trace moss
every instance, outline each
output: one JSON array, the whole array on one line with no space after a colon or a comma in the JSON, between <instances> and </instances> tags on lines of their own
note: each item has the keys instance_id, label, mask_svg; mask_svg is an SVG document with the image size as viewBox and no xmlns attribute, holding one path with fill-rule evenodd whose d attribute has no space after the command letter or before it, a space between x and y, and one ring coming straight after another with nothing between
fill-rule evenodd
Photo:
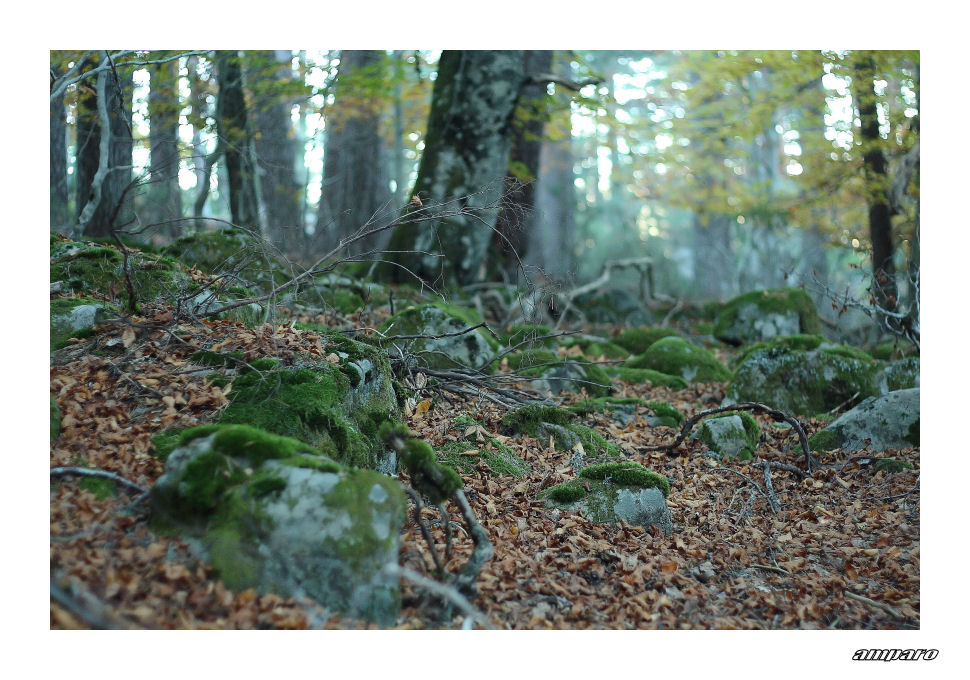
<instances>
[{"instance_id":1,"label":"moss","mask_svg":"<svg viewBox=\"0 0 970 680\"><path fill-rule=\"evenodd\" d=\"M660 401L649 401L648 406L653 413L663 421L662 424L675 428L679 426L684 422L685 418L678 410L666 402Z\"/></svg>"},{"instance_id":2,"label":"moss","mask_svg":"<svg viewBox=\"0 0 970 680\"><path fill-rule=\"evenodd\" d=\"M481 323L482 319L474 309L438 302L407 308L386 320L380 330L392 341L397 335L410 335L456 333ZM421 338L411 341L411 351L425 365L432 368L452 368L467 364L485 364L500 348L500 343L483 328L478 328L474 331L457 336L425 339ZM489 371L496 370L495 361L484 367Z\"/></svg>"},{"instance_id":3,"label":"moss","mask_svg":"<svg viewBox=\"0 0 970 680\"><path fill-rule=\"evenodd\" d=\"M920 446L920 419L918 418L909 426L905 440L914 446Z\"/></svg>"},{"instance_id":4,"label":"moss","mask_svg":"<svg viewBox=\"0 0 970 680\"><path fill-rule=\"evenodd\" d=\"M507 364L514 370L521 370L522 375L531 376L537 376L541 374L541 369L528 369L532 366L544 366L550 364L560 363L564 360L551 350L541 349L533 349L510 354L506 356Z\"/></svg>"},{"instance_id":5,"label":"moss","mask_svg":"<svg viewBox=\"0 0 970 680\"><path fill-rule=\"evenodd\" d=\"M428 443L420 439L410 439L406 444L402 456L402 461L411 478L411 483L414 488L429 499L432 503L439 504L454 495L455 491L462 488L463 484L461 478L452 468L438 463L434 450Z\"/></svg>"},{"instance_id":6,"label":"moss","mask_svg":"<svg viewBox=\"0 0 970 680\"><path fill-rule=\"evenodd\" d=\"M561 504L567 504L575 502L583 498L587 492L580 482L573 481L551 487L543 491L540 496Z\"/></svg>"},{"instance_id":7,"label":"moss","mask_svg":"<svg viewBox=\"0 0 970 680\"><path fill-rule=\"evenodd\" d=\"M93 477L83 477L79 483L79 487L94 494L100 501L117 495L116 485L113 481L105 478Z\"/></svg>"},{"instance_id":8,"label":"moss","mask_svg":"<svg viewBox=\"0 0 970 680\"><path fill-rule=\"evenodd\" d=\"M628 398L602 397L595 398L587 398L566 407L569 411L578 415L586 415L592 413L602 413L609 412L617 408L630 407L636 407L646 403L641 399L632 397Z\"/></svg>"},{"instance_id":9,"label":"moss","mask_svg":"<svg viewBox=\"0 0 970 680\"><path fill-rule=\"evenodd\" d=\"M878 470L894 473L914 469L914 466L909 462L892 458L875 459L875 468Z\"/></svg>"},{"instance_id":10,"label":"moss","mask_svg":"<svg viewBox=\"0 0 970 680\"><path fill-rule=\"evenodd\" d=\"M55 298L50 301L50 350L54 351L68 345L71 338L85 338L94 335L93 326L77 328L77 321L69 319L73 310L84 305L91 305L99 308L93 315L94 324L100 323L114 315L120 315L120 311L114 306L99 299L88 297L76 297L72 298Z\"/></svg>"},{"instance_id":11,"label":"moss","mask_svg":"<svg viewBox=\"0 0 970 680\"><path fill-rule=\"evenodd\" d=\"M249 492L253 498L261 498L266 496L283 490L287 485L284 479L275 474L263 473L251 481L248 486Z\"/></svg>"},{"instance_id":12,"label":"moss","mask_svg":"<svg viewBox=\"0 0 970 680\"><path fill-rule=\"evenodd\" d=\"M679 337L667 337L659 340L652 345L643 353L625 362L625 367L651 369L669 375L678 375L690 382L717 382L731 379L731 372L722 365L710 351L692 344Z\"/></svg>"},{"instance_id":13,"label":"moss","mask_svg":"<svg viewBox=\"0 0 970 680\"><path fill-rule=\"evenodd\" d=\"M728 411L709 418L708 420L716 420L736 416L741 419L741 424L744 430L746 445L741 447L735 454L729 456L728 452L720 452L726 457L731 457L741 460L752 460L761 435L761 429L757 422L749 413L742 411ZM701 441L715 451L715 443L708 430L702 425L698 437Z\"/></svg>"},{"instance_id":14,"label":"moss","mask_svg":"<svg viewBox=\"0 0 970 680\"><path fill-rule=\"evenodd\" d=\"M50 397L50 441L54 441L59 437L61 428L61 412L57 403L52 394Z\"/></svg>"},{"instance_id":15,"label":"moss","mask_svg":"<svg viewBox=\"0 0 970 680\"><path fill-rule=\"evenodd\" d=\"M847 345L840 345L836 346L822 348L820 351L826 354L855 360L868 363L872 363L876 360L863 350Z\"/></svg>"},{"instance_id":16,"label":"moss","mask_svg":"<svg viewBox=\"0 0 970 680\"><path fill-rule=\"evenodd\" d=\"M625 359L631 354L628 350L612 342L600 342L582 338L580 339L567 339L561 346L568 348L575 347L579 347L585 356L594 359L604 355L608 359Z\"/></svg>"},{"instance_id":17,"label":"moss","mask_svg":"<svg viewBox=\"0 0 970 680\"><path fill-rule=\"evenodd\" d=\"M812 451L825 451L838 449L841 445L839 437L834 430L823 429L818 432L809 439L809 444Z\"/></svg>"},{"instance_id":18,"label":"moss","mask_svg":"<svg viewBox=\"0 0 970 680\"><path fill-rule=\"evenodd\" d=\"M578 436L584 450L588 455L596 457L619 458L622 454L622 450L616 445L607 440L595 430L584 426L572 424L566 426L567 429Z\"/></svg>"},{"instance_id":19,"label":"moss","mask_svg":"<svg viewBox=\"0 0 970 680\"><path fill-rule=\"evenodd\" d=\"M813 350L826 341L822 335L797 334L786 336L780 336L744 346L732 362L735 367L741 364L753 352L765 350Z\"/></svg>"},{"instance_id":20,"label":"moss","mask_svg":"<svg viewBox=\"0 0 970 680\"><path fill-rule=\"evenodd\" d=\"M589 466L580 471L579 476L586 479L608 481L617 485L644 488L657 487L667 497L670 489L669 480L665 477L647 469L642 464L632 461L620 461Z\"/></svg>"},{"instance_id":21,"label":"moss","mask_svg":"<svg viewBox=\"0 0 970 680\"><path fill-rule=\"evenodd\" d=\"M155 457L164 462L175 449L182 444L182 438L184 429L179 428L164 431L153 436L151 440L151 452Z\"/></svg>"},{"instance_id":22,"label":"moss","mask_svg":"<svg viewBox=\"0 0 970 680\"><path fill-rule=\"evenodd\" d=\"M664 337L677 336L677 332L671 329L663 328L636 327L626 329L617 336L614 341L617 345L625 349L631 354L641 354L653 344Z\"/></svg>"},{"instance_id":23,"label":"moss","mask_svg":"<svg viewBox=\"0 0 970 680\"><path fill-rule=\"evenodd\" d=\"M292 467L307 468L316 470L321 472L338 473L345 468L331 459L318 455L304 454L299 455L293 456L281 459L281 464L287 465Z\"/></svg>"},{"instance_id":24,"label":"moss","mask_svg":"<svg viewBox=\"0 0 970 680\"><path fill-rule=\"evenodd\" d=\"M529 404L507 414L502 418L501 423L506 430L515 433L526 433L533 436L540 423L545 422L560 425L568 425L573 420L573 416L568 410L553 406L537 404Z\"/></svg>"},{"instance_id":25,"label":"moss","mask_svg":"<svg viewBox=\"0 0 970 680\"><path fill-rule=\"evenodd\" d=\"M243 357L242 353L237 351L226 354L217 353L206 350L199 350L191 355L190 360L195 363L208 366L231 366L240 362Z\"/></svg>"},{"instance_id":26,"label":"moss","mask_svg":"<svg viewBox=\"0 0 970 680\"><path fill-rule=\"evenodd\" d=\"M602 371L606 374L626 382L637 384L645 384L652 387L664 386L677 390L686 389L688 385L686 380L679 376L666 374L652 369L632 368L625 366L605 366Z\"/></svg>"},{"instance_id":27,"label":"moss","mask_svg":"<svg viewBox=\"0 0 970 680\"><path fill-rule=\"evenodd\" d=\"M735 326L744 309L752 305L756 306L760 315L773 313L782 314L793 312L799 316L799 332L805 334L821 334L821 326L817 310L811 298L805 291L794 288L780 288L776 289L751 291L735 298L725 304L718 315L713 335L723 341L740 344L741 338L737 337Z\"/></svg>"}]
</instances>

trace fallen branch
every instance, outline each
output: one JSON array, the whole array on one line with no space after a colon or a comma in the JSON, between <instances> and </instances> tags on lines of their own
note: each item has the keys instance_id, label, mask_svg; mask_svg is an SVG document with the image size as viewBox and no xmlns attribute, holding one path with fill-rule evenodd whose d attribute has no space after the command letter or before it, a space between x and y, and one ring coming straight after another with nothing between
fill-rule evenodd
<instances>
[{"instance_id":1,"label":"fallen branch","mask_svg":"<svg viewBox=\"0 0 970 680\"><path fill-rule=\"evenodd\" d=\"M75 467L57 467L50 469L50 476L54 477L63 476L81 476L107 479L138 492L143 495L147 495L149 490L115 473L98 469Z\"/></svg>"},{"instance_id":2,"label":"fallen branch","mask_svg":"<svg viewBox=\"0 0 970 680\"><path fill-rule=\"evenodd\" d=\"M731 472L741 477L751 485L768 503L770 508L774 514L777 514L777 501L767 494L748 476L738 471L728 467L719 467L715 469Z\"/></svg>"},{"instance_id":3,"label":"fallen branch","mask_svg":"<svg viewBox=\"0 0 970 680\"><path fill-rule=\"evenodd\" d=\"M483 613L473 606L465 596L449 585L430 579L416 572L389 562L384 568L388 573L402 577L442 598L447 600L456 606L470 618L484 628L493 630L497 629L488 620Z\"/></svg>"},{"instance_id":4,"label":"fallen branch","mask_svg":"<svg viewBox=\"0 0 970 680\"><path fill-rule=\"evenodd\" d=\"M847 597L855 600L878 608L896 618L905 620L911 618L904 615L889 605L869 598L864 596L858 595L849 591L844 591L844 595Z\"/></svg>"},{"instance_id":5,"label":"fallen branch","mask_svg":"<svg viewBox=\"0 0 970 680\"><path fill-rule=\"evenodd\" d=\"M684 455L674 451L686 438L694 426L705 417L723 412L735 410L744 410L765 413L777 421L783 421L788 423L796 429L805 455L806 466L810 473L815 468L821 467L819 463L811 454L807 436L801 424L793 417L783 412L761 403L753 402L743 402L706 410L698 413L686 420L675 440L669 444L651 445L636 447L642 451L667 451L670 456Z\"/></svg>"}]
</instances>

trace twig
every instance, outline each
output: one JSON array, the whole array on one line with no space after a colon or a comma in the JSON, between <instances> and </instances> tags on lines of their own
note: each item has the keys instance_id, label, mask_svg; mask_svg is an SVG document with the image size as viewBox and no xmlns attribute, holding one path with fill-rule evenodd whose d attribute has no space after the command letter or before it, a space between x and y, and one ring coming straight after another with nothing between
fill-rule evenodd
<instances>
[{"instance_id":1,"label":"twig","mask_svg":"<svg viewBox=\"0 0 970 680\"><path fill-rule=\"evenodd\" d=\"M439 578L443 578L445 571L442 563L429 530L420 514L422 510L423 506L420 496L417 492L409 487L404 487L405 491L415 505L414 518L428 546L435 564L436 572Z\"/></svg>"},{"instance_id":2,"label":"twig","mask_svg":"<svg viewBox=\"0 0 970 680\"><path fill-rule=\"evenodd\" d=\"M50 476L54 477L61 476L72 476L70 475L102 478L107 479L140 493L141 494L149 494L148 490L133 482L115 473L98 469L75 467L58 467L50 469Z\"/></svg>"},{"instance_id":3,"label":"twig","mask_svg":"<svg viewBox=\"0 0 970 680\"><path fill-rule=\"evenodd\" d=\"M782 420L789 423L796 429L805 455L806 467L810 471L821 466L811 454L807 436L801 424L793 417L781 411L757 402L743 402L706 410L698 413L685 421L680 432L674 441L668 444L639 446L638 449L644 451L655 451L666 450L670 456L684 455L674 451L686 438L695 424L707 416L734 410L745 410L765 413L777 421Z\"/></svg>"},{"instance_id":4,"label":"twig","mask_svg":"<svg viewBox=\"0 0 970 680\"><path fill-rule=\"evenodd\" d=\"M388 573L402 577L423 588L447 600L456 606L470 618L478 623L484 628L493 630L497 629L488 620L483 613L473 606L464 595L451 586L432 580L412 570L389 562L384 568Z\"/></svg>"},{"instance_id":5,"label":"twig","mask_svg":"<svg viewBox=\"0 0 970 680\"><path fill-rule=\"evenodd\" d=\"M752 567L760 569L779 573L784 575L791 576L791 573L779 567L768 565L757 564L753 564Z\"/></svg>"},{"instance_id":6,"label":"twig","mask_svg":"<svg viewBox=\"0 0 970 680\"><path fill-rule=\"evenodd\" d=\"M750 477L731 468L722 466L715 469L729 471L741 477L751 485L768 503L770 508L774 514L777 514L776 506L776 502L761 489Z\"/></svg>"},{"instance_id":7,"label":"twig","mask_svg":"<svg viewBox=\"0 0 970 680\"><path fill-rule=\"evenodd\" d=\"M138 389L150 392L159 398L163 398L165 395L158 391L150 387L141 384L136 381L122 369L109 359L106 359L111 366L124 378L134 385Z\"/></svg>"},{"instance_id":8,"label":"twig","mask_svg":"<svg viewBox=\"0 0 970 680\"><path fill-rule=\"evenodd\" d=\"M756 466L762 467L764 474L766 492L772 507L773 512L777 513L777 511L781 509L780 505L775 496L770 475L771 466L766 463L762 463Z\"/></svg>"},{"instance_id":9,"label":"twig","mask_svg":"<svg viewBox=\"0 0 970 680\"><path fill-rule=\"evenodd\" d=\"M72 586L72 590L77 591L73 594L69 593L55 582L53 577L50 582L50 597L58 604L70 613L89 625L92 629L105 630L118 629L128 627L119 622L115 622L109 614L105 605L92 594L76 586Z\"/></svg>"},{"instance_id":10,"label":"twig","mask_svg":"<svg viewBox=\"0 0 970 680\"><path fill-rule=\"evenodd\" d=\"M891 606L881 602L848 591L844 591L845 596L855 600L881 609L892 616L899 619L907 619L912 618L902 614Z\"/></svg>"},{"instance_id":11,"label":"twig","mask_svg":"<svg viewBox=\"0 0 970 680\"><path fill-rule=\"evenodd\" d=\"M463 491L460 489L455 492L453 499L458 506L460 511L471 534L474 545L473 552L465 566L455 579L455 585L461 592L470 594L474 593L474 586L480 572L482 565L490 559L493 553L493 547L488 538L487 534L480 524L478 523Z\"/></svg>"}]
</instances>

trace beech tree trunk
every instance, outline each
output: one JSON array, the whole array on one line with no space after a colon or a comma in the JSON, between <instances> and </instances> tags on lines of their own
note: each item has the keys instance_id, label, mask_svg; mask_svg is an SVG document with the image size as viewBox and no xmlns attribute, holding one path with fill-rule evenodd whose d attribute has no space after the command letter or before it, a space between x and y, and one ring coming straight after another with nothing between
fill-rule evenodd
<instances>
[{"instance_id":1,"label":"beech tree trunk","mask_svg":"<svg viewBox=\"0 0 970 680\"><path fill-rule=\"evenodd\" d=\"M292 95L286 96L285 87L291 81L290 50L251 52L256 71L249 81L260 86L252 110L257 135L255 145L261 193L265 206L267 235L289 252L298 248L303 230L303 207L304 189L296 174L297 160L302 166L302 149L294 132L291 117Z\"/></svg>"},{"instance_id":2,"label":"beech tree trunk","mask_svg":"<svg viewBox=\"0 0 970 680\"><path fill-rule=\"evenodd\" d=\"M526 84L521 88L519 101L512 121L511 132L512 136L508 174L510 180L522 182L508 197L509 206L500 213L495 236L495 243L507 280L514 280L519 262L527 256L528 236L535 226L536 186L540 165L540 155L545 124L548 117L548 96L545 83ZM548 73L552 71L553 52L546 50L536 51L524 51L524 69L526 74Z\"/></svg>"},{"instance_id":3,"label":"beech tree trunk","mask_svg":"<svg viewBox=\"0 0 970 680\"><path fill-rule=\"evenodd\" d=\"M83 223L84 235L92 237L105 237L111 235L114 229L130 222L132 214L121 205L122 200L131 200L124 194L131 180L132 151L133 145L131 126L131 101L132 81L130 72L108 70L102 80L101 75L84 80L78 96L77 131L78 138L77 167L76 218ZM107 135L106 146L109 158L104 160L106 171L99 179L98 172L101 163L102 135ZM103 97L109 125L104 126L99 108L99 97ZM100 63L92 58L81 70L91 70ZM105 58L103 51L98 58Z\"/></svg>"},{"instance_id":4,"label":"beech tree trunk","mask_svg":"<svg viewBox=\"0 0 970 680\"><path fill-rule=\"evenodd\" d=\"M434 88L425 145L414 192L425 205L424 214L438 217L432 221L396 228L390 242L390 258L400 266L391 269L393 279L404 280L410 276L409 271L428 281L441 281L452 286L499 279L497 259L488 257L504 191L512 138L510 124L524 75L522 51L443 51ZM448 214L457 207L477 208L475 216Z\"/></svg>"},{"instance_id":5,"label":"beech tree trunk","mask_svg":"<svg viewBox=\"0 0 970 680\"><path fill-rule=\"evenodd\" d=\"M256 181L245 97L243 87L243 72L239 53L235 51L219 51L216 56L216 68L219 80L219 93L217 107L217 125L221 142L225 145L224 158L229 187L229 199L231 218L234 224L262 231L260 227Z\"/></svg>"},{"instance_id":6,"label":"beech tree trunk","mask_svg":"<svg viewBox=\"0 0 970 680\"><path fill-rule=\"evenodd\" d=\"M64 227L69 224L70 218L68 202L69 198L67 168L66 119L66 108L62 97L50 103L50 228L57 228ZM56 76L55 65L51 63L52 75Z\"/></svg>"},{"instance_id":7,"label":"beech tree trunk","mask_svg":"<svg viewBox=\"0 0 970 680\"><path fill-rule=\"evenodd\" d=\"M321 196L315 233L324 249L328 250L365 227L377 227L390 221L396 208L389 203L391 196L386 167L384 141L381 135L380 123L384 100L383 82L384 54L379 51L343 50L340 55L334 104L328 117ZM378 248L386 241L387 235L383 233L351 245L343 254L351 254Z\"/></svg>"},{"instance_id":8,"label":"beech tree trunk","mask_svg":"<svg viewBox=\"0 0 970 680\"><path fill-rule=\"evenodd\" d=\"M159 224L159 232L176 239L181 232L181 224L177 221L182 215L181 192L178 180L180 160L178 140L180 105L178 93L178 61L171 61L150 67L150 88L148 102L150 126L149 138L150 152L150 183L147 203L142 213L143 224Z\"/></svg>"},{"instance_id":9,"label":"beech tree trunk","mask_svg":"<svg viewBox=\"0 0 970 680\"><path fill-rule=\"evenodd\" d=\"M875 66L871 57L860 56L855 63L853 82L853 94L859 116L868 210L869 233L872 249L872 265L873 281L871 291L875 304L888 311L895 311L898 301L894 261L894 249L891 220L891 211L887 194L888 182L886 159L882 149L874 88Z\"/></svg>"}]
</instances>

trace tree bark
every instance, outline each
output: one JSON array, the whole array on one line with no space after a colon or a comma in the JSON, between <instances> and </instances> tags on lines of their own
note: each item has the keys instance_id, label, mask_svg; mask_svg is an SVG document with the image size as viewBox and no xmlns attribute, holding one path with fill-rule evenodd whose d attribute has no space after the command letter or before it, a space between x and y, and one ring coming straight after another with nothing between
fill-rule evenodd
<instances>
[{"instance_id":1,"label":"tree bark","mask_svg":"<svg viewBox=\"0 0 970 680\"><path fill-rule=\"evenodd\" d=\"M535 191L536 210L533 227L528 233L527 263L542 269L552 280L566 280L574 269L574 254L576 234L576 194L572 140L570 132L570 114L568 106L557 113L550 123L556 128L556 136L541 143L540 162Z\"/></svg>"},{"instance_id":2,"label":"tree bark","mask_svg":"<svg viewBox=\"0 0 970 680\"><path fill-rule=\"evenodd\" d=\"M501 211L498 221L495 242L507 280L514 280L521 259L525 258L529 241L528 236L535 226L536 183L539 173L542 142L545 124L548 118L548 96L545 81L522 85L520 97L512 122L511 131L512 136L508 175L511 182L521 182L507 195L508 206ZM524 69L526 74L549 73L552 69L553 52L546 50L529 50L524 52Z\"/></svg>"},{"instance_id":3,"label":"tree bark","mask_svg":"<svg viewBox=\"0 0 970 680\"><path fill-rule=\"evenodd\" d=\"M436 217L432 221L396 228L390 242L391 257L400 267L392 268L392 276L398 280L407 279L409 271L428 281L441 280L450 285L499 279L497 262L488 256L503 194L511 143L510 122L524 77L522 51L444 51L441 56L434 88L425 145L414 192L426 205L425 214ZM476 210L475 216L453 213L457 207ZM421 253L432 253L443 257L429 256Z\"/></svg>"},{"instance_id":4,"label":"tree bark","mask_svg":"<svg viewBox=\"0 0 970 680\"><path fill-rule=\"evenodd\" d=\"M50 103L50 228L59 228L67 226L70 220L67 167L66 120L66 109L63 98L58 98ZM56 75L56 66L52 61L51 66L52 75Z\"/></svg>"},{"instance_id":5,"label":"tree bark","mask_svg":"<svg viewBox=\"0 0 970 680\"><path fill-rule=\"evenodd\" d=\"M303 229L303 187L296 175L297 160L302 164L302 150L294 132L291 117L292 94L287 94L286 87L292 80L290 63L291 51L280 50L251 53L256 71L250 79L254 87L259 84L259 92L254 95L253 116L256 132L255 146L261 193L265 206L267 235L287 252L293 251L300 242Z\"/></svg>"},{"instance_id":6,"label":"tree bark","mask_svg":"<svg viewBox=\"0 0 970 680\"><path fill-rule=\"evenodd\" d=\"M251 141L243 83L243 73L241 59L237 51L219 51L216 57L216 68L219 80L219 93L217 107L217 124L221 142L225 145L224 158L228 178L231 221L237 225L260 230L260 224L256 182Z\"/></svg>"},{"instance_id":7,"label":"tree bark","mask_svg":"<svg viewBox=\"0 0 970 680\"><path fill-rule=\"evenodd\" d=\"M366 226L376 227L388 222L395 208L388 203L391 196L386 168L384 143L380 128L381 113L383 108L384 57L381 51L343 50L340 55L334 104L328 118L321 197L317 218L315 234L322 246L328 250ZM354 244L343 254L350 254L380 247L387 239L384 233Z\"/></svg>"},{"instance_id":8,"label":"tree bark","mask_svg":"<svg viewBox=\"0 0 970 680\"><path fill-rule=\"evenodd\" d=\"M130 183L133 145L131 129L131 73L110 69L98 75L97 84L87 83L79 88L78 107L77 198L76 204L77 218L87 237L105 237L111 235L114 229L131 221L131 211L123 211L121 204ZM98 64L92 60L82 70L92 70ZM107 150L107 158L102 160L102 149ZM106 53L100 52L101 58L105 58Z\"/></svg>"},{"instance_id":9,"label":"tree bark","mask_svg":"<svg viewBox=\"0 0 970 680\"><path fill-rule=\"evenodd\" d=\"M178 179L180 160L178 141L180 105L178 90L178 61L170 61L150 67L150 87L148 103L150 127L149 136L151 182L148 194L148 202L143 213L143 223L149 225L161 223L161 232L171 238L177 238L182 230L178 221L182 214L181 191Z\"/></svg>"},{"instance_id":10,"label":"tree bark","mask_svg":"<svg viewBox=\"0 0 970 680\"><path fill-rule=\"evenodd\" d=\"M895 311L898 304L898 298L894 262L894 247L891 220L891 210L887 194L888 184L887 164L880 138L876 96L874 91L875 65L871 57L859 55L854 66L853 91L860 122L860 131L868 209L869 234L872 247L872 265L873 281L871 291L877 306L888 311Z\"/></svg>"}]
</instances>

